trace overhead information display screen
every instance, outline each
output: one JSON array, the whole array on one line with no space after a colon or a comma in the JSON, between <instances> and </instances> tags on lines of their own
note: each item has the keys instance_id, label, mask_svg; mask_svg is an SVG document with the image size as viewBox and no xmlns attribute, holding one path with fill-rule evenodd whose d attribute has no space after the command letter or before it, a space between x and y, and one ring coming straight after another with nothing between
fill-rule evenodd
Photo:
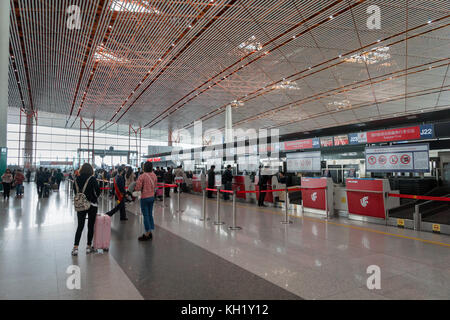
<instances>
[{"instance_id":1,"label":"overhead information display screen","mask_svg":"<svg viewBox=\"0 0 450 320\"><path fill-rule=\"evenodd\" d=\"M414 144L416 145L400 146L376 147L366 147L366 172L429 172L429 144Z\"/></svg>"},{"instance_id":2,"label":"overhead information display screen","mask_svg":"<svg viewBox=\"0 0 450 320\"><path fill-rule=\"evenodd\" d=\"M311 152L289 153L286 155L287 167L288 172L321 172L321 154L320 150L315 152Z\"/></svg>"}]
</instances>

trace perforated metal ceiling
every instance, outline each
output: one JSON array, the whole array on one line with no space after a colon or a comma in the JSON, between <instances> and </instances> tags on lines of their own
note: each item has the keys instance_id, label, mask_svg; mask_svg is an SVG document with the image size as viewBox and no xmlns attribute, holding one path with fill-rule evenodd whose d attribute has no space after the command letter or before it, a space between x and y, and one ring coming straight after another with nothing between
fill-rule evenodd
<instances>
[{"instance_id":1,"label":"perforated metal ceiling","mask_svg":"<svg viewBox=\"0 0 450 320\"><path fill-rule=\"evenodd\" d=\"M131 124L164 131L179 128L191 128L195 120L203 120L203 129L224 128L224 108L234 99L244 104L234 109L233 120L235 127L250 128L279 128L281 134L359 122L450 107L449 55L450 51L450 0L325 1L263 0L143 1L115 0L11 0L11 14L9 106L65 115L67 127L77 126L77 118L82 117L106 121L101 130L117 124ZM381 8L381 29L368 29L366 22L370 15L366 10L371 4ZM67 7L77 5L81 10L80 29L69 29Z\"/></svg>"}]
</instances>

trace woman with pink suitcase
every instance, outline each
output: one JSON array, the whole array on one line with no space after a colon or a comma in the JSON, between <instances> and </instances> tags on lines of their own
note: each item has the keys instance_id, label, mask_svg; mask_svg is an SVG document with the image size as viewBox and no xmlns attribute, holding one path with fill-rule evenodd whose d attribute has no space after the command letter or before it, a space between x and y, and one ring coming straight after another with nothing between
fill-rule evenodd
<instances>
[{"instance_id":1,"label":"woman with pink suitcase","mask_svg":"<svg viewBox=\"0 0 450 320\"><path fill-rule=\"evenodd\" d=\"M86 216L88 216L88 226L87 243L86 254L93 252L92 242L94 235L94 227L96 223L98 207L97 200L100 193L100 189L97 180L94 176L94 172L92 166L88 163L84 163L79 172L79 176L75 178L73 189L75 193L74 202L75 210L77 211L78 225L75 236L74 246L72 250L72 256L78 256L78 248L82 232L85 224Z\"/></svg>"}]
</instances>

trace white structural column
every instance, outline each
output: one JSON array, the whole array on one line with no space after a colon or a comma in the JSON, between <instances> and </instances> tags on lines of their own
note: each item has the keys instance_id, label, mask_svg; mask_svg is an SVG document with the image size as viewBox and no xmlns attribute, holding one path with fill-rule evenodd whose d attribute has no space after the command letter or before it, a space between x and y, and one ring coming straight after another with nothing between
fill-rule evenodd
<instances>
[{"instance_id":1,"label":"white structural column","mask_svg":"<svg viewBox=\"0 0 450 320\"><path fill-rule=\"evenodd\" d=\"M225 118L225 143L229 143L233 142L233 137L232 118L232 109L231 105L229 105L226 107Z\"/></svg>"},{"instance_id":2,"label":"white structural column","mask_svg":"<svg viewBox=\"0 0 450 320\"><path fill-rule=\"evenodd\" d=\"M7 126L8 104L8 77L9 55L9 41L10 7L10 0L2 0L0 3L0 147L7 147Z\"/></svg>"}]
</instances>

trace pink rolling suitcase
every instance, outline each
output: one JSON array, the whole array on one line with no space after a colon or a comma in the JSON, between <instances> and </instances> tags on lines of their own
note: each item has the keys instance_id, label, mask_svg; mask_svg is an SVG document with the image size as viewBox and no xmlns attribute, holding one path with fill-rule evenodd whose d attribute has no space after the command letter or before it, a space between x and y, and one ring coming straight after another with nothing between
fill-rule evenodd
<instances>
[{"instance_id":1,"label":"pink rolling suitcase","mask_svg":"<svg viewBox=\"0 0 450 320\"><path fill-rule=\"evenodd\" d=\"M94 249L99 250L99 249L107 251L109 250L111 234L111 217L107 215L103 214L99 214L96 218L94 229L94 236L93 245Z\"/></svg>"}]
</instances>

